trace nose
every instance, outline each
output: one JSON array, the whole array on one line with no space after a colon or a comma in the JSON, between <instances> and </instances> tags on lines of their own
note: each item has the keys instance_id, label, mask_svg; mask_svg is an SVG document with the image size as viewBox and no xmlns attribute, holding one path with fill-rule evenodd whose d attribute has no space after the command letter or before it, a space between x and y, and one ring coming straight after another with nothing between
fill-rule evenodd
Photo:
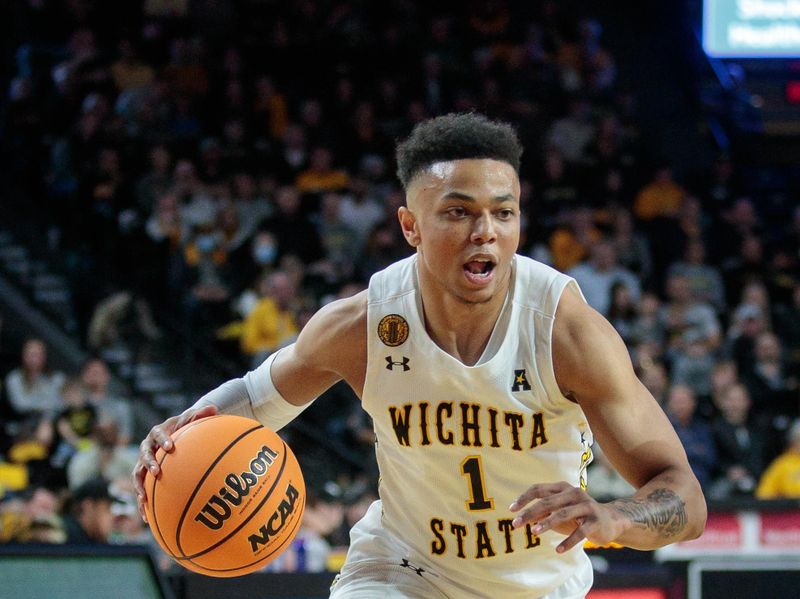
<instances>
[{"instance_id":1,"label":"nose","mask_svg":"<svg viewBox=\"0 0 800 599\"><path fill-rule=\"evenodd\" d=\"M483 213L475 220L471 236L472 244L480 245L496 241L497 235L494 221L491 214Z\"/></svg>"}]
</instances>

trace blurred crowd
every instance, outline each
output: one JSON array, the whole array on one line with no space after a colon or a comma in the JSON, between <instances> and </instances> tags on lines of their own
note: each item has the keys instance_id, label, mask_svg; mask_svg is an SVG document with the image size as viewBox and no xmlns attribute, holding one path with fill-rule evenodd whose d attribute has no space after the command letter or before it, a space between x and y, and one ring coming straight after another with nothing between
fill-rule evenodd
<instances>
[{"instance_id":1,"label":"blurred crowd","mask_svg":"<svg viewBox=\"0 0 800 599\"><path fill-rule=\"evenodd\" d=\"M526 148L521 172L523 231L520 251L576 277L590 305L608 317L628 346L637 373L671 419L709 498L800 496L800 377L800 207L766 201L735 159L723 154L700 172L676 174L670 157L645 152L636 118L636 93L617 82L617 63L587 2L489 0L422 5L405 0L371 3L354 0L130 0L121 2L20 0L14 3L14 61L4 128L12 169L25 194L21 212L36 214L50 250L62 257L69 272L83 344L96 354L120 341L119 321L133 305L142 334L156 339L166 318L197 344L207 344L249 368L292 340L319 306L364 289L371 274L409 253L394 216L405 198L394 174L393 144L423 118L451 111L476 110L514 124ZM132 399L107 396L107 365L95 358L73 375L48 370L45 343L31 338L3 379L4 425L0 472L0 535L4 541L138 542L149 537L132 509L128 475L137 456L130 421ZM301 417L353 452L363 464L360 474L336 481L304 463L311 476L306 522L294 545L271 568L289 570L323 570L347 543L346 531L375 496L371 425L350 390L339 384ZM629 489L596 447L588 489L602 499L626 494ZM294 448L298 454L314 456L315 447Z\"/></svg>"}]
</instances>

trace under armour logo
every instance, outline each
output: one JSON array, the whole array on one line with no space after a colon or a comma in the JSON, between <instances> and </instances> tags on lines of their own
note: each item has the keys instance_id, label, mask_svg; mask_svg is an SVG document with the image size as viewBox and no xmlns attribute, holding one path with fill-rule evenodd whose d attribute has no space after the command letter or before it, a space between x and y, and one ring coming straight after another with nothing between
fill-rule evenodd
<instances>
[{"instance_id":1,"label":"under armour logo","mask_svg":"<svg viewBox=\"0 0 800 599\"><path fill-rule=\"evenodd\" d=\"M524 392L532 389L526 377L526 369L518 369L514 371L514 380L512 385L511 390L515 392L523 390Z\"/></svg>"},{"instance_id":2,"label":"under armour logo","mask_svg":"<svg viewBox=\"0 0 800 599\"><path fill-rule=\"evenodd\" d=\"M410 368L408 365L410 358L403 356L401 361L394 361L391 356L386 356L385 359L387 363L386 368L387 369L392 371L394 366L402 366L404 372L410 370Z\"/></svg>"},{"instance_id":3,"label":"under armour logo","mask_svg":"<svg viewBox=\"0 0 800 599\"><path fill-rule=\"evenodd\" d=\"M403 558L401 563L400 565L405 568L408 568L415 571L419 576L422 576L422 573L426 571L422 568L419 568L414 566L409 563L407 559Z\"/></svg>"}]
</instances>

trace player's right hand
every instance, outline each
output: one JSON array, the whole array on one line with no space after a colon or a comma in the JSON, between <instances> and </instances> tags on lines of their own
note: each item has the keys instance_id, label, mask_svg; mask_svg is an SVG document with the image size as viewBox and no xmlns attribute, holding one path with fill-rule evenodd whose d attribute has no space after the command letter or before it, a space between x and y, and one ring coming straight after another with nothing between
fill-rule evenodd
<instances>
[{"instance_id":1,"label":"player's right hand","mask_svg":"<svg viewBox=\"0 0 800 599\"><path fill-rule=\"evenodd\" d=\"M179 415L171 417L162 423L153 427L140 445L139 457L132 473L134 486L136 491L138 508L142 519L146 522L144 506L147 500L144 484L145 477L148 470L156 478L160 472L159 465L155 458L156 451L161 448L168 452L172 451L175 447L170 436L176 431L197 419L217 414L217 408L213 406L205 406L200 408L189 408Z\"/></svg>"}]
</instances>

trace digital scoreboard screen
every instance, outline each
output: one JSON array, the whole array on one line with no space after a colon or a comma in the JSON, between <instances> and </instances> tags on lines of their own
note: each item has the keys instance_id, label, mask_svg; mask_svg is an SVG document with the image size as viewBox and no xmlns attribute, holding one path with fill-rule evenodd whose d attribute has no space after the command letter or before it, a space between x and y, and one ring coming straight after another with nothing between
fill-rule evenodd
<instances>
[{"instance_id":1,"label":"digital scoreboard screen","mask_svg":"<svg viewBox=\"0 0 800 599\"><path fill-rule=\"evenodd\" d=\"M721 58L789 58L800 57L800 0L703 0L703 48L709 56Z\"/></svg>"}]
</instances>

